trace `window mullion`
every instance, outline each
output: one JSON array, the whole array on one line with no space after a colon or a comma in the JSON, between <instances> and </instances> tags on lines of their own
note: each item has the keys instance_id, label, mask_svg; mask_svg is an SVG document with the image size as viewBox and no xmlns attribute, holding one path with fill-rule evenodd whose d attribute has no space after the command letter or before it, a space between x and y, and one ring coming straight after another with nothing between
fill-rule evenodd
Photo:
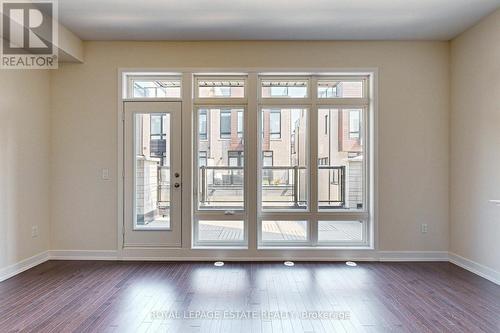
<instances>
[{"instance_id":1,"label":"window mullion","mask_svg":"<svg viewBox=\"0 0 500 333\"><path fill-rule=\"evenodd\" d=\"M247 81L247 98L248 104L246 113L244 113L245 119L245 137L246 143L245 178L246 184L245 188L246 192L246 224L248 239L248 248L252 250L256 250L258 240L257 233L260 223L258 219L258 188L256 179L259 179L257 151L261 151L258 147L259 142L258 119L258 105L257 101L258 95L257 89L258 83L257 73L249 73Z\"/></svg>"},{"instance_id":2,"label":"window mullion","mask_svg":"<svg viewBox=\"0 0 500 333\"><path fill-rule=\"evenodd\" d=\"M318 113L316 93L312 93L309 121L309 139L310 145L309 149L310 155L310 160L309 164L310 170L309 174L310 188L310 206L311 216L309 220L310 229L310 239L313 246L317 244L318 236L318 221L316 217L316 213L318 210L318 140ZM311 82L311 91L316 90L317 82L317 77L312 77Z\"/></svg>"}]
</instances>

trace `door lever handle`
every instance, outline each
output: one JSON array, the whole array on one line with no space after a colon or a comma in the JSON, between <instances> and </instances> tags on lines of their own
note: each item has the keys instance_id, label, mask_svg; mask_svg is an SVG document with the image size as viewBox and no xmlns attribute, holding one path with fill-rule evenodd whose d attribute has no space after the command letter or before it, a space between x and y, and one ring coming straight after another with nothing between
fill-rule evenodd
<instances>
[{"instance_id":1,"label":"door lever handle","mask_svg":"<svg viewBox=\"0 0 500 333\"><path fill-rule=\"evenodd\" d=\"M180 183L175 183L174 186L175 188L179 188L180 187Z\"/></svg>"}]
</instances>

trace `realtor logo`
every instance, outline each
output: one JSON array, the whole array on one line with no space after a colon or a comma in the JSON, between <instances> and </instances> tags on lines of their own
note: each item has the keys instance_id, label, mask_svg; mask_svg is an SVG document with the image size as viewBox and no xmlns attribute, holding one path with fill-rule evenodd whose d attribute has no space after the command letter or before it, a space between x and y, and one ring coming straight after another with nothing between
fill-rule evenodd
<instances>
[{"instance_id":1,"label":"realtor logo","mask_svg":"<svg viewBox=\"0 0 500 333\"><path fill-rule=\"evenodd\" d=\"M2 19L1 68L28 69L50 69L57 68L58 63L57 58L57 38L56 3L47 0L33 1L25 1L7 0L1 2L2 14Z\"/></svg>"}]
</instances>

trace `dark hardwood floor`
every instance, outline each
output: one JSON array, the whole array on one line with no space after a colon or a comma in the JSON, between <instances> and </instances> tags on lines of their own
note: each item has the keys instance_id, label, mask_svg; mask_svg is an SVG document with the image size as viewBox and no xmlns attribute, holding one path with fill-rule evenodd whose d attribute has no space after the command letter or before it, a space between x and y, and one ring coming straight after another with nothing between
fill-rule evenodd
<instances>
[{"instance_id":1,"label":"dark hardwood floor","mask_svg":"<svg viewBox=\"0 0 500 333\"><path fill-rule=\"evenodd\" d=\"M0 284L0 332L22 331L33 332L286 332L500 332L500 287L450 263L359 263L358 267L349 267L342 263L298 263L293 267L286 267L281 263L228 263L219 269L211 263L117 262L89 261L49 261Z\"/></svg>"}]
</instances>

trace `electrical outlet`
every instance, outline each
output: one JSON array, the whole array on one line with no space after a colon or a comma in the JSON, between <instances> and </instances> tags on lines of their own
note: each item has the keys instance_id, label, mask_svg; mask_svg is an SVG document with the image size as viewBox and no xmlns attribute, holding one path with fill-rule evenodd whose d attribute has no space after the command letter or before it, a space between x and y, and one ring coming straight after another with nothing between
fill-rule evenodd
<instances>
[{"instance_id":1,"label":"electrical outlet","mask_svg":"<svg viewBox=\"0 0 500 333\"><path fill-rule=\"evenodd\" d=\"M428 225L426 224L421 224L421 233L427 233L428 231Z\"/></svg>"},{"instance_id":2,"label":"electrical outlet","mask_svg":"<svg viewBox=\"0 0 500 333\"><path fill-rule=\"evenodd\" d=\"M33 225L32 227L31 234L32 238L34 238L38 237L38 227L37 225Z\"/></svg>"}]
</instances>

